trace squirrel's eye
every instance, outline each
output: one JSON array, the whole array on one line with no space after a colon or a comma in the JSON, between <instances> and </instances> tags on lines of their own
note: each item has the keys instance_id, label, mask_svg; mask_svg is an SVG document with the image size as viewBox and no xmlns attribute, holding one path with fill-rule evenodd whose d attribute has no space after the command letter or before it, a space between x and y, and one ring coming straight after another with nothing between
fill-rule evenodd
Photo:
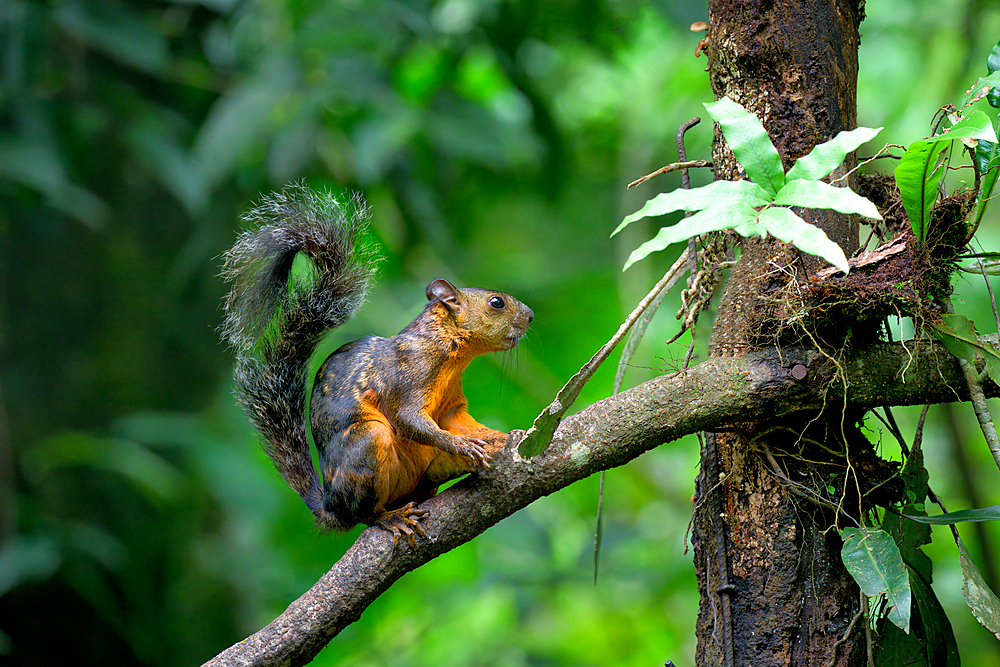
<instances>
[{"instance_id":1,"label":"squirrel's eye","mask_svg":"<svg viewBox=\"0 0 1000 667\"><path fill-rule=\"evenodd\" d=\"M488 300L488 304L493 308L498 310L504 308L505 304L504 300L498 296L493 296Z\"/></svg>"}]
</instances>

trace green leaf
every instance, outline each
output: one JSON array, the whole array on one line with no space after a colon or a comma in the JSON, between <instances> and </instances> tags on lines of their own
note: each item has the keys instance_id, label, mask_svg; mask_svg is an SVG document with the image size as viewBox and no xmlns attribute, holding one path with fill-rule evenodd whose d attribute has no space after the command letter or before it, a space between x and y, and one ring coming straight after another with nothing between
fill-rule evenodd
<instances>
[{"instance_id":1,"label":"green leaf","mask_svg":"<svg viewBox=\"0 0 1000 667\"><path fill-rule=\"evenodd\" d=\"M884 667L960 667L960 658L956 640L949 620L927 579L923 578L912 566L904 556L904 561L907 565L914 606L911 619L911 632L905 633L893 624L886 624L880 629L878 642L875 648L874 664Z\"/></svg>"},{"instance_id":2,"label":"green leaf","mask_svg":"<svg viewBox=\"0 0 1000 667\"><path fill-rule=\"evenodd\" d=\"M989 118L984 112L976 110L971 112L942 134L931 138L919 140L929 142L951 141L958 139L972 139L977 140L982 139L996 143L998 141L995 131ZM1000 73L996 73L997 81L996 85L1000 85Z\"/></svg>"},{"instance_id":3,"label":"green leaf","mask_svg":"<svg viewBox=\"0 0 1000 667\"><path fill-rule=\"evenodd\" d=\"M938 157L946 148L944 144L914 142L907 150L894 171L894 175L914 236L920 241L925 240L930 218L930 212L937 196L937 189L942 171L935 169Z\"/></svg>"},{"instance_id":4,"label":"green leaf","mask_svg":"<svg viewBox=\"0 0 1000 667\"><path fill-rule=\"evenodd\" d=\"M662 250L672 243L683 241L700 234L738 226L754 219L757 214L753 207L745 203L737 203L732 205L711 207L683 219L674 225L662 228L656 236L632 252L622 271L654 252Z\"/></svg>"},{"instance_id":5,"label":"green leaf","mask_svg":"<svg viewBox=\"0 0 1000 667\"><path fill-rule=\"evenodd\" d=\"M976 522L1000 520L1000 505L995 505L984 508L978 508L956 511L933 516L911 516L907 515L907 518L922 523L938 525L949 525L961 522L969 521Z\"/></svg>"},{"instance_id":6,"label":"green leaf","mask_svg":"<svg viewBox=\"0 0 1000 667\"><path fill-rule=\"evenodd\" d=\"M785 186L778 192L774 200L775 205L795 206L813 209L832 209L845 214L859 214L866 217L880 220L882 218L874 204L846 187L836 187L817 180L805 180L798 179L787 181Z\"/></svg>"},{"instance_id":7,"label":"green leaf","mask_svg":"<svg viewBox=\"0 0 1000 667\"><path fill-rule=\"evenodd\" d=\"M832 139L817 145L806 155L799 158L785 175L786 183L796 179L817 180L825 177L841 165L848 154L876 136L883 128L870 128L860 127L853 130L840 132Z\"/></svg>"},{"instance_id":8,"label":"green leaf","mask_svg":"<svg viewBox=\"0 0 1000 667\"><path fill-rule=\"evenodd\" d=\"M991 74L1000 69L1000 41L993 46L987 60L987 66L988 70ZM1000 108L1000 94L996 88L993 88L987 96L987 100L990 105L995 108Z\"/></svg>"},{"instance_id":9,"label":"green leaf","mask_svg":"<svg viewBox=\"0 0 1000 667\"><path fill-rule=\"evenodd\" d=\"M931 542L932 532L930 525L914 523L907 516L927 516L924 508L929 486L929 475L925 467L922 447L915 447L910 451L899 474L899 478L905 486L906 494L899 508L900 514L888 511L883 517L882 528L895 537L902 558L911 570L929 582L932 577L932 564L929 558L923 551L923 546Z\"/></svg>"},{"instance_id":10,"label":"green leaf","mask_svg":"<svg viewBox=\"0 0 1000 667\"><path fill-rule=\"evenodd\" d=\"M963 358L975 364L975 356L978 345L978 340L975 333L973 322L963 315L957 314L945 314L940 324L931 327L932 333L943 343L950 353L957 357Z\"/></svg>"},{"instance_id":11,"label":"green leaf","mask_svg":"<svg viewBox=\"0 0 1000 667\"><path fill-rule=\"evenodd\" d=\"M922 653L926 657L928 666L939 667L960 667L960 659L956 639L948 617L929 582L910 568L910 581L913 601L916 606L917 623L922 627L922 632L918 629L906 636L916 638L921 645Z\"/></svg>"},{"instance_id":12,"label":"green leaf","mask_svg":"<svg viewBox=\"0 0 1000 667\"><path fill-rule=\"evenodd\" d=\"M747 238L756 236L762 238L766 236L767 230L760 221L759 214L750 219L748 219L733 227L734 231Z\"/></svg>"},{"instance_id":13,"label":"green leaf","mask_svg":"<svg viewBox=\"0 0 1000 667\"><path fill-rule=\"evenodd\" d=\"M919 550L915 551L926 563L926 569L922 572L907 556L903 544L900 544L901 555L908 571L913 606L911 610L910 633L903 632L894 624L885 624L879 631L879 640L875 648L874 663L882 667L960 667L960 658L956 640L948 617L931 587L931 568L929 559ZM907 539L906 530L914 528L930 530L930 526L908 526L898 538ZM885 518L889 519L895 515L887 514Z\"/></svg>"},{"instance_id":14,"label":"green leaf","mask_svg":"<svg viewBox=\"0 0 1000 667\"><path fill-rule=\"evenodd\" d=\"M985 140L997 143L996 134L988 117L982 111L973 111L943 134L913 142L907 150L896 169L894 174L906 212L910 220L914 235L921 241L925 240L927 235L931 209L936 199L938 186L942 173L937 167L938 156L947 148L947 143L957 139Z\"/></svg>"},{"instance_id":15,"label":"green leaf","mask_svg":"<svg viewBox=\"0 0 1000 667\"><path fill-rule=\"evenodd\" d=\"M1000 144L984 140L978 140L975 155L976 165L981 174L980 188L976 201L976 210L970 221L970 235L978 229L984 214L990 203L992 194L1000 174ZM1000 103L1000 96L997 101Z\"/></svg>"},{"instance_id":16,"label":"green leaf","mask_svg":"<svg viewBox=\"0 0 1000 667\"><path fill-rule=\"evenodd\" d=\"M987 64L988 72L992 73L1000 69L1000 40L998 43L992 47L991 51L987 59Z\"/></svg>"},{"instance_id":17,"label":"green leaf","mask_svg":"<svg viewBox=\"0 0 1000 667\"><path fill-rule=\"evenodd\" d=\"M996 382L1000 381L1000 354L990 345L980 343L975 333L973 322L961 314L944 314L940 323L929 325L930 332L955 356L959 357L975 365L977 352L983 356L985 361L988 375Z\"/></svg>"},{"instance_id":18,"label":"green leaf","mask_svg":"<svg viewBox=\"0 0 1000 667\"><path fill-rule=\"evenodd\" d=\"M1000 84L1000 72L992 72L988 76L979 78L975 84L969 89L964 97L955 107L960 110L977 101L985 97L991 105L990 96L995 94L995 90Z\"/></svg>"},{"instance_id":19,"label":"green leaf","mask_svg":"<svg viewBox=\"0 0 1000 667\"><path fill-rule=\"evenodd\" d=\"M829 239L823 230L816 226L808 223L786 207L772 206L760 212L758 220L770 234L783 241L792 244L801 251L821 257L835 266L845 273L849 272L849 265L843 250L835 243Z\"/></svg>"},{"instance_id":20,"label":"green leaf","mask_svg":"<svg viewBox=\"0 0 1000 667\"><path fill-rule=\"evenodd\" d=\"M1000 639L1000 600L986 583L981 574L969 555L962 541L958 538L957 542L964 581L962 590L968 604L979 622Z\"/></svg>"},{"instance_id":21,"label":"green leaf","mask_svg":"<svg viewBox=\"0 0 1000 667\"><path fill-rule=\"evenodd\" d=\"M1000 151L997 143L985 140L978 140L975 153L975 159L976 165L981 174L983 174L993 167L1000 166Z\"/></svg>"},{"instance_id":22,"label":"green leaf","mask_svg":"<svg viewBox=\"0 0 1000 667\"><path fill-rule=\"evenodd\" d=\"M615 235L629 224L644 217L658 216L677 211L696 211L718 206L733 206L743 204L753 207L766 205L770 200L770 195L758 185L746 180L730 181L720 180L701 187L690 189L679 189L659 194L651 199L638 211L626 217L610 236Z\"/></svg>"},{"instance_id":23,"label":"green leaf","mask_svg":"<svg viewBox=\"0 0 1000 667\"><path fill-rule=\"evenodd\" d=\"M885 595L888 607L888 618L905 632L909 632L911 609L911 592L908 573L893 538L887 533L877 528L847 528L840 531L844 542L841 555L845 566L865 594L871 597Z\"/></svg>"},{"instance_id":24,"label":"green leaf","mask_svg":"<svg viewBox=\"0 0 1000 667\"><path fill-rule=\"evenodd\" d=\"M524 458L530 458L544 451L554 437L554 433L565 413L558 401L555 401L537 416L531 428L527 431L525 436L518 446L519 454Z\"/></svg>"},{"instance_id":25,"label":"green leaf","mask_svg":"<svg viewBox=\"0 0 1000 667\"><path fill-rule=\"evenodd\" d=\"M746 172L750 180L764 188L772 197L784 185L785 176L780 157L759 119L740 105L726 96L715 102L703 104L709 114L719 125L736 159Z\"/></svg>"}]
</instances>

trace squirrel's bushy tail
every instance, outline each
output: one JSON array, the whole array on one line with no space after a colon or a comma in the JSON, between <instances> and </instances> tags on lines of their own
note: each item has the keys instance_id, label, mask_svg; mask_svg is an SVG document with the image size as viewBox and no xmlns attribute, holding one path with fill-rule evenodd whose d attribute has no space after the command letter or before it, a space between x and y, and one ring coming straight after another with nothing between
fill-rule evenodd
<instances>
[{"instance_id":1,"label":"squirrel's bushy tail","mask_svg":"<svg viewBox=\"0 0 1000 667\"><path fill-rule=\"evenodd\" d=\"M367 250L355 244L370 215L366 203L358 194L342 201L329 194L315 192L298 183L266 197L243 217L251 226L224 255L222 277L233 285L224 305L226 318L221 332L238 353L234 375L237 397L249 419L265 438L264 447L287 483L297 491L322 524L322 488L311 458L307 437L306 408L309 359L325 333L349 320L364 301L375 275L377 259ZM291 277L293 261L300 251L312 262L311 276Z\"/></svg>"}]
</instances>

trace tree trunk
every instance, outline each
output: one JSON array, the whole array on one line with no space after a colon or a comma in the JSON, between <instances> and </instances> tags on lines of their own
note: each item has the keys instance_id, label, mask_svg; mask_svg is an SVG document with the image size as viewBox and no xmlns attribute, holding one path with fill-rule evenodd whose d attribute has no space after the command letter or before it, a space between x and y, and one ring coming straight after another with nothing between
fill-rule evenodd
<instances>
[{"instance_id":1,"label":"tree trunk","mask_svg":"<svg viewBox=\"0 0 1000 667\"><path fill-rule=\"evenodd\" d=\"M845 515L859 516L857 483L850 484L851 457L871 460L870 447L855 426L858 415L844 414L848 407L840 402L821 416L814 413L775 421L774 415L748 414L745 427L729 433L706 434L696 492L693 540L701 600L696 665L863 665L864 623L851 624L859 609L859 591L840 561L840 538L835 527L845 525ZM710 0L709 71L716 98L726 95L759 116L781 156L785 169L814 146L856 126L857 51L864 4L847 0ZM823 263L770 238L742 241L742 253L724 293L711 342L711 356L737 356L756 348L778 344L790 329L780 327L789 291ZM798 210L803 218L819 226L850 255L858 246L858 221L831 211ZM745 176L717 129L713 158L716 179L734 180ZM826 489L831 504L806 500L808 488ZM837 173L843 174L853 166L849 160ZM806 485L792 489L789 481ZM836 347L841 341L821 341Z\"/></svg>"}]
</instances>

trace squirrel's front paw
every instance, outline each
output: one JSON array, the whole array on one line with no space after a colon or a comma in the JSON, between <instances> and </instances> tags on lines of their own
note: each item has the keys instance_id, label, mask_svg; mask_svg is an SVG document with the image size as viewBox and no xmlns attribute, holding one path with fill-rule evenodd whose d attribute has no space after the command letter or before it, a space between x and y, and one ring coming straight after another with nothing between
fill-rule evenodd
<instances>
[{"instance_id":1,"label":"squirrel's front paw","mask_svg":"<svg viewBox=\"0 0 1000 667\"><path fill-rule=\"evenodd\" d=\"M478 438L465 437L460 439L460 443L457 448L457 453L468 457L473 460L477 467L489 468L491 457L486 448L490 445L486 441Z\"/></svg>"}]
</instances>

